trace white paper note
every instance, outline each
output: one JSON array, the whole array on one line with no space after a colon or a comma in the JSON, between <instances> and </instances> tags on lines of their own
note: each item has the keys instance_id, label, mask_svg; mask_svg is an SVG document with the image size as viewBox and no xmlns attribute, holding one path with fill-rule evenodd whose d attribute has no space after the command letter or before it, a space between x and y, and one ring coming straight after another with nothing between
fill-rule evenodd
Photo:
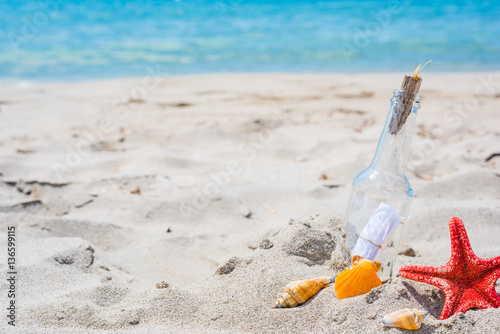
<instances>
[{"instance_id":1,"label":"white paper note","mask_svg":"<svg viewBox=\"0 0 500 334\"><path fill-rule=\"evenodd\" d=\"M403 219L398 214L398 210L385 203L382 202L370 218L369 221L361 233L352 252L352 256L357 255L361 256L366 259L374 260L378 252L379 248L376 244L381 246Z\"/></svg>"}]
</instances>

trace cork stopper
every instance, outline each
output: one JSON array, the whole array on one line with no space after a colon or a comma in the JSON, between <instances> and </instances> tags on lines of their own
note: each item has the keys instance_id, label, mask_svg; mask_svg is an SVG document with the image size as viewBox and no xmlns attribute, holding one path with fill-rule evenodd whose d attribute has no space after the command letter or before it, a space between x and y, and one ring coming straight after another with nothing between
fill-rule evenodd
<instances>
[{"instance_id":1,"label":"cork stopper","mask_svg":"<svg viewBox=\"0 0 500 334\"><path fill-rule=\"evenodd\" d=\"M405 75L404 79L401 86L401 90L411 93L417 94L420 88L422 82L422 78L417 75L414 74L413 76L409 76Z\"/></svg>"},{"instance_id":2,"label":"cork stopper","mask_svg":"<svg viewBox=\"0 0 500 334\"><path fill-rule=\"evenodd\" d=\"M397 99L397 103L394 108L394 112L393 117L390 124L390 133L394 135L398 133L399 131L404 125L408 116L410 115L412 109L413 103L419 91L422 81L422 79L419 75L419 73L430 61L423 65L419 65L412 76L405 75L401 87L401 91Z\"/></svg>"}]
</instances>

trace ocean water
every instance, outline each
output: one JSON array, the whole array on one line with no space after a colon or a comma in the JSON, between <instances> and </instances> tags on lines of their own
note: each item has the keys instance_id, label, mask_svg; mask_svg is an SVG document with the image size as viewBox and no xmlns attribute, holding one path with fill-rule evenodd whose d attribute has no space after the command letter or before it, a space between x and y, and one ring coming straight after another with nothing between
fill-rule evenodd
<instances>
[{"instance_id":1,"label":"ocean water","mask_svg":"<svg viewBox=\"0 0 500 334\"><path fill-rule=\"evenodd\" d=\"M259 1L255 0L177 1L87 1L53 0L19 1L5 0L0 3L0 77L39 80L79 80L114 77L145 76L147 67L153 67L163 75L220 72L350 72L407 71L428 60L434 61L425 71L488 71L500 69L500 0L484 1L416 1Z\"/></svg>"}]
</instances>

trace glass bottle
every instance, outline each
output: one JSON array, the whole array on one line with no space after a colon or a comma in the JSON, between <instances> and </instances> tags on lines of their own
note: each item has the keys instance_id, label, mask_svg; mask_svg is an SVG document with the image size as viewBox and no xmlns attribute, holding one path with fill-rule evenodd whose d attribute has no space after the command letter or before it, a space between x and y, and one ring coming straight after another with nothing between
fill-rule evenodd
<instances>
[{"instance_id":1,"label":"glass bottle","mask_svg":"<svg viewBox=\"0 0 500 334\"><path fill-rule=\"evenodd\" d=\"M354 178L351 195L344 219L346 230L346 241L352 253L359 236L376 210L384 203L395 209L402 220L384 242L379 245L368 240L379 248L374 260L382 263L381 274L385 276L392 276L394 263L402 234L403 225L408 217L410 207L413 197L413 190L405 174L410 153L410 146L415 124L416 116L420 106L421 95L401 90L395 90L391 102L390 110L373 159L369 167L360 173ZM414 101L411 106L404 103L409 100ZM407 116L401 117L406 111Z\"/></svg>"}]
</instances>

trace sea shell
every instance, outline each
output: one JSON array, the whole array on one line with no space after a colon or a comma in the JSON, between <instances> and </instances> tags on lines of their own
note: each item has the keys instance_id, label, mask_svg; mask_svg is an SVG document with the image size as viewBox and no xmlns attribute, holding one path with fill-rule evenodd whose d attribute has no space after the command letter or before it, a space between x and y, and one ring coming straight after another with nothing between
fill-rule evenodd
<instances>
[{"instance_id":1,"label":"sea shell","mask_svg":"<svg viewBox=\"0 0 500 334\"><path fill-rule=\"evenodd\" d=\"M304 303L319 292L322 289L330 284L334 281L332 277L325 276L314 279L301 280L292 282L287 285L284 290L279 299L274 306L277 308L283 308L294 307Z\"/></svg>"},{"instance_id":2,"label":"sea shell","mask_svg":"<svg viewBox=\"0 0 500 334\"><path fill-rule=\"evenodd\" d=\"M339 274L336 278L335 285L335 290L339 299L360 295L368 292L375 287L382 285L382 283L377 274L381 267L381 263L365 259L357 255L353 257L353 266Z\"/></svg>"},{"instance_id":3,"label":"sea shell","mask_svg":"<svg viewBox=\"0 0 500 334\"><path fill-rule=\"evenodd\" d=\"M391 313L387 315L382 319L382 323L386 326L390 327L394 327L411 330L420 329L423 319L429 312L416 309L404 308L406 309L396 311Z\"/></svg>"}]
</instances>

